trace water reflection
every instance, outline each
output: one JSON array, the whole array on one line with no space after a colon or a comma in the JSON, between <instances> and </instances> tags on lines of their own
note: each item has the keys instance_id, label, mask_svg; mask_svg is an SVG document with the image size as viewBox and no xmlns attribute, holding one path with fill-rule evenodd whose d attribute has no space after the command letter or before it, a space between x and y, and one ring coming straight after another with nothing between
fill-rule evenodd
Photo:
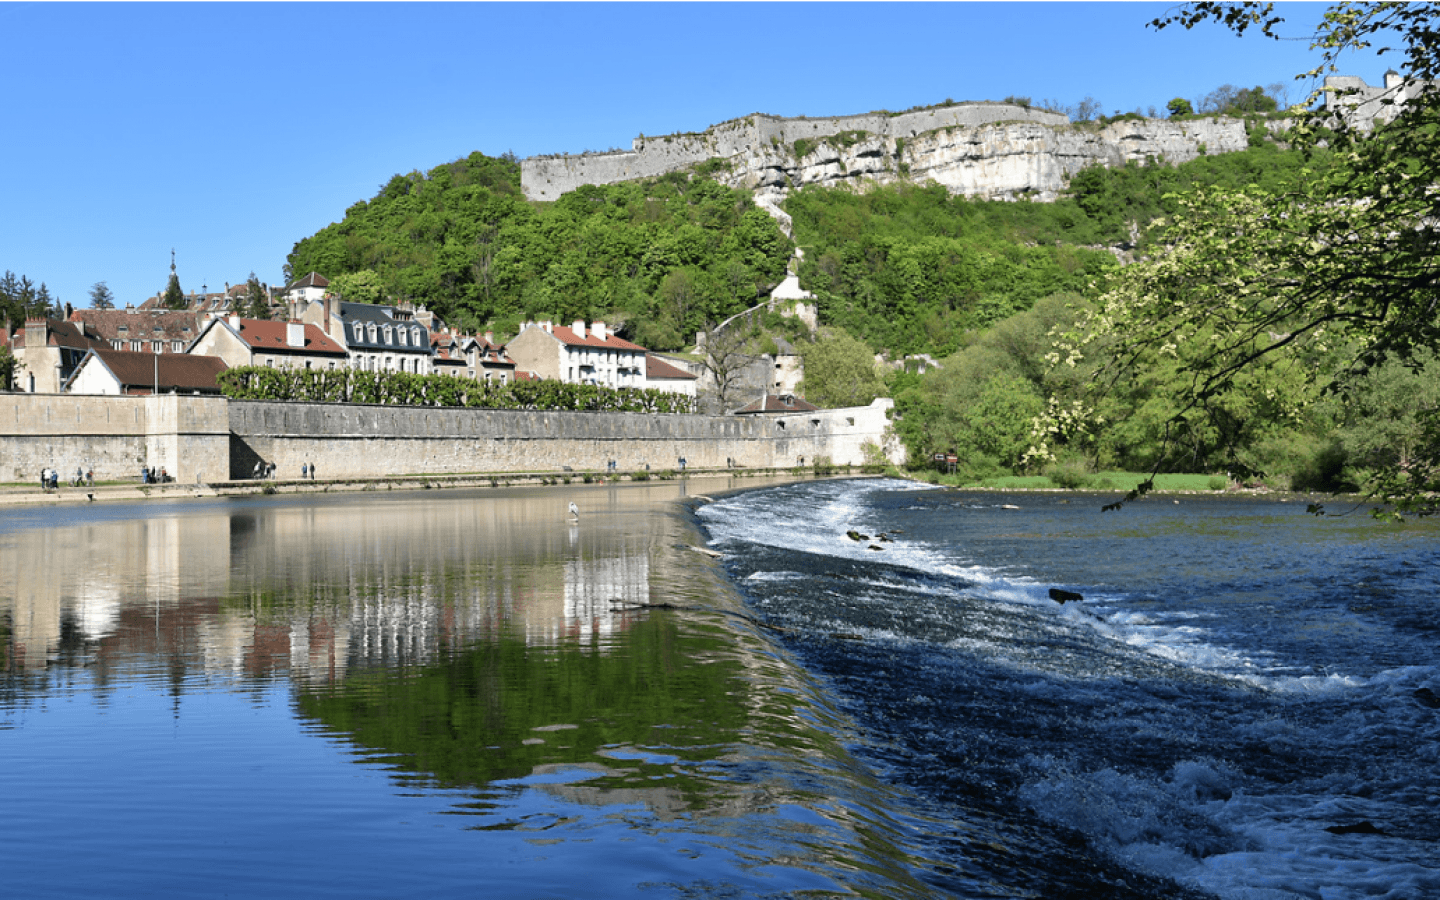
<instances>
[{"instance_id":1,"label":"water reflection","mask_svg":"<svg viewBox=\"0 0 1440 900\"><path fill-rule=\"evenodd\" d=\"M651 535L622 521L626 505L606 491L589 491L591 509L584 525L558 529L567 502L558 494L523 499L480 494L469 502L427 502L406 497L296 504L237 501L212 516L186 510L170 515L0 534L0 618L6 622L5 668L39 673L51 664L117 665L159 653L207 673L257 676L283 671L308 681L341 679L350 667L421 665L479 635L513 631L532 644L607 638L628 626L649 598Z\"/></svg>"},{"instance_id":2,"label":"water reflection","mask_svg":"<svg viewBox=\"0 0 1440 900\"><path fill-rule=\"evenodd\" d=\"M315 835L326 835L324 861L338 897L415 892L410 872L448 879L454 893L538 896L608 895L649 889L684 894L699 882L732 897L866 885L874 895L915 896L916 883L887 816L884 792L855 767L797 675L698 577L684 520L658 502L683 497L684 482L653 485L239 500L58 512L49 526L0 529L0 634L5 674L0 700L0 791L25 832L0 828L0 842L25 841L40 849L7 875L23 893L55 895L53 846L82 850L97 866L68 876L75 895L148 894L162 876L191 889L207 886L220 863L241 895L265 880L316 871ZM197 821L196 797L237 797L184 841L185 851L150 860L157 846L176 846L175 821ZM101 773L81 784L28 774L53 768ZM508 865L476 872L474 839ZM409 824L418 813L447 822L421 839ZM380 784L356 774L357 767L384 773ZM568 521L571 500L582 508L578 525ZM84 803L83 827L70 813Z\"/></svg>"}]
</instances>

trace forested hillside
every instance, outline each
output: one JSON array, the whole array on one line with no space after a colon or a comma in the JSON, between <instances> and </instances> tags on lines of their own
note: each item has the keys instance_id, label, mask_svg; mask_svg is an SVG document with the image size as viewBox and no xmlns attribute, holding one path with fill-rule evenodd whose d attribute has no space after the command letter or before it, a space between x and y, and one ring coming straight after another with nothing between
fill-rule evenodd
<instances>
[{"instance_id":1,"label":"forested hillside","mask_svg":"<svg viewBox=\"0 0 1440 900\"><path fill-rule=\"evenodd\" d=\"M344 219L297 243L286 264L295 277L316 270L330 279L352 300L409 300L429 306L448 321L469 328L488 327L505 334L524 318L603 318L653 349L677 349L693 341L694 332L747 308L782 279L792 246L773 219L757 208L746 193L680 174L652 181L580 188L553 203L535 204L521 198L517 162L477 154L422 172L394 176L373 199L352 205Z\"/></svg>"},{"instance_id":2,"label":"forested hillside","mask_svg":"<svg viewBox=\"0 0 1440 900\"><path fill-rule=\"evenodd\" d=\"M1256 122L1249 150L1187 162L1087 169L1071 179L1069 195L1053 203L971 200L932 185L800 189L784 201L805 256L801 283L817 296L822 332L813 345L798 338L807 364L804 390L815 396L861 403L882 392L897 397L897 429L915 460L954 450L971 473L1177 466L1188 470L1292 476L1297 485L1343 486L1415 439L1415 411L1402 398L1431 396L1420 381L1435 378L1434 365L1377 369L1342 403L1321 390L1354 343L1347 335L1266 358L1200 416L1176 419L1207 337L1120 360L1105 341L1085 342L1094 306L1132 260L1165 259L1172 226L1193 196L1229 192L1283 193L1328 174L1336 165L1324 150L1288 150ZM794 246L749 196L694 173L576 190L551 203L531 203L521 197L515 160L473 155L422 173L394 176L374 198L351 206L343 220L298 243L288 261L291 274L320 271L349 299L420 301L459 326L509 333L526 317L605 319L647 347L665 350L689 346L695 332L755 304L781 279ZM895 359L918 352L941 359L943 368L922 377L890 369L864 377L872 353ZM1062 362L1055 345L1066 336L1084 351ZM1093 386L1103 377L1108 389L1097 401ZM1035 431L1041 418L1050 423L1048 436ZM1387 442L1373 440L1383 419Z\"/></svg>"}]
</instances>

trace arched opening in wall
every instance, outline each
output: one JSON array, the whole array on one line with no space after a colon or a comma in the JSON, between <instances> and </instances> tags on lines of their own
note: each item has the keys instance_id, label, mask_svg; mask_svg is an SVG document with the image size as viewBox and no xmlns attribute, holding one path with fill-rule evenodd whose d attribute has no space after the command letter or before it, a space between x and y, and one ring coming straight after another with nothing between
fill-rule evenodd
<instances>
[{"instance_id":1,"label":"arched opening in wall","mask_svg":"<svg viewBox=\"0 0 1440 900\"><path fill-rule=\"evenodd\" d=\"M785 422L782 420L777 420L777 428L783 431L785 427Z\"/></svg>"},{"instance_id":2,"label":"arched opening in wall","mask_svg":"<svg viewBox=\"0 0 1440 900\"><path fill-rule=\"evenodd\" d=\"M855 426L855 421L854 417L846 417L846 422L848 426Z\"/></svg>"}]
</instances>

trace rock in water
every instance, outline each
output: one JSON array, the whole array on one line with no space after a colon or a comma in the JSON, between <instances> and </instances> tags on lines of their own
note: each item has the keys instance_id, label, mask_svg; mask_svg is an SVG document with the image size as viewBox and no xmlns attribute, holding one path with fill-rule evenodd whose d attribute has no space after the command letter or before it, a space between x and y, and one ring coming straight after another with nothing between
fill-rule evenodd
<instances>
[{"instance_id":1,"label":"rock in water","mask_svg":"<svg viewBox=\"0 0 1440 900\"><path fill-rule=\"evenodd\" d=\"M1440 696L1437 696L1433 690L1428 687L1421 687L1414 691L1414 696L1424 705L1432 709L1440 709Z\"/></svg>"},{"instance_id":2,"label":"rock in water","mask_svg":"<svg viewBox=\"0 0 1440 900\"><path fill-rule=\"evenodd\" d=\"M1328 826L1325 830L1330 833L1339 835L1350 834L1383 835L1387 834L1369 821L1364 821L1348 825Z\"/></svg>"},{"instance_id":3,"label":"rock in water","mask_svg":"<svg viewBox=\"0 0 1440 900\"><path fill-rule=\"evenodd\" d=\"M869 540L869 536L861 533L855 530L847 531L847 536L852 540L857 542L862 541Z\"/></svg>"},{"instance_id":4,"label":"rock in water","mask_svg":"<svg viewBox=\"0 0 1440 900\"><path fill-rule=\"evenodd\" d=\"M1053 600L1062 605L1068 602L1080 602L1084 600L1083 595L1073 592L1057 588L1051 588L1049 591L1049 597Z\"/></svg>"}]
</instances>

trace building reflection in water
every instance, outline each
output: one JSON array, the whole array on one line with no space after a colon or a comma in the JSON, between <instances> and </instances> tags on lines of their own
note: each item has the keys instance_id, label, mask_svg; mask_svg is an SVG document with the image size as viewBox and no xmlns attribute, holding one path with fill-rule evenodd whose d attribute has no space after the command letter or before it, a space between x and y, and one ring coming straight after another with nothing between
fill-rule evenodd
<instances>
[{"instance_id":1,"label":"building reflection in water","mask_svg":"<svg viewBox=\"0 0 1440 900\"><path fill-rule=\"evenodd\" d=\"M607 637L626 627L649 598L651 529L620 513L613 491L591 490L583 522L565 527L568 492L550 491L386 495L296 500L244 500L158 510L135 506L136 519L92 520L0 534L0 613L6 670L38 674L55 665L98 665L100 672L153 665L162 658L168 670L236 677L280 674L309 681L341 679L351 667L424 665L444 652L491 634L521 637L531 645L579 641L603 653Z\"/></svg>"}]
</instances>

